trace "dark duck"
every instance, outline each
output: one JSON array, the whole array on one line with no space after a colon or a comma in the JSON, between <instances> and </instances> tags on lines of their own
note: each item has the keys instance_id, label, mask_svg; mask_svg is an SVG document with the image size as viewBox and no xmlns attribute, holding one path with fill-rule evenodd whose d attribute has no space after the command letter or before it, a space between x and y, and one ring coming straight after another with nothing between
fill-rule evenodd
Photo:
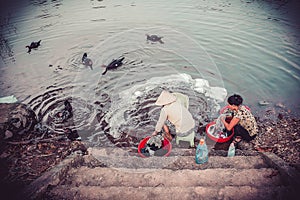
<instances>
[{"instance_id":1,"label":"dark duck","mask_svg":"<svg viewBox=\"0 0 300 200\"><path fill-rule=\"evenodd\" d=\"M32 52L31 51L31 49L35 49L39 47L40 45L41 40L37 41L39 42L33 42L28 46L27 44L26 48L28 48L28 53Z\"/></svg>"},{"instance_id":2,"label":"dark duck","mask_svg":"<svg viewBox=\"0 0 300 200\"><path fill-rule=\"evenodd\" d=\"M124 57L121 57L117 59L113 59L106 67L106 65L102 65L104 68L105 66L105 69L102 73L102 75L105 75L108 70L115 69L121 66L122 64L123 66L123 63Z\"/></svg>"},{"instance_id":3,"label":"dark duck","mask_svg":"<svg viewBox=\"0 0 300 200\"><path fill-rule=\"evenodd\" d=\"M87 57L87 53L84 53L82 59L82 64L86 66L89 66L92 70L93 68L92 67L93 63L91 59Z\"/></svg>"},{"instance_id":4,"label":"dark duck","mask_svg":"<svg viewBox=\"0 0 300 200\"><path fill-rule=\"evenodd\" d=\"M80 141L81 141L81 138L78 133L77 130L73 130L69 128L64 128L64 133L67 137L69 139L72 141L77 141L75 140Z\"/></svg>"},{"instance_id":5,"label":"dark duck","mask_svg":"<svg viewBox=\"0 0 300 200\"><path fill-rule=\"evenodd\" d=\"M62 122L66 122L69 119L73 117L73 113L72 111L73 109L69 101L67 100L65 100L64 103L64 107L57 115L57 117L61 119Z\"/></svg>"},{"instance_id":6,"label":"dark duck","mask_svg":"<svg viewBox=\"0 0 300 200\"><path fill-rule=\"evenodd\" d=\"M164 44L164 42L162 40L163 37L155 35L152 35L146 34L147 43L149 41L154 42L158 42L162 44Z\"/></svg>"}]
</instances>

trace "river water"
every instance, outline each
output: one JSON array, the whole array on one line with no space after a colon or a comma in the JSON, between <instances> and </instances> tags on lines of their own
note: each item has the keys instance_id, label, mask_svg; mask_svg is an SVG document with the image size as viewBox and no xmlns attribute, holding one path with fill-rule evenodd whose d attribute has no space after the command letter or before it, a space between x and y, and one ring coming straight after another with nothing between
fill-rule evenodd
<instances>
[{"instance_id":1,"label":"river water","mask_svg":"<svg viewBox=\"0 0 300 200\"><path fill-rule=\"evenodd\" d=\"M244 101L256 114L279 107L299 114L300 80L300 28L297 13L300 7L296 1L209 0L163 1L155 0L151 1L139 0L135 1L115 0L30 0L19 2L1 3L1 23L0 96L15 95L20 102L28 104L36 113L40 121L51 130L62 131L66 126L77 130L82 139L97 147L108 143L107 135L111 135L115 138L132 137L142 138L152 132L159 114L159 108L153 105L162 88L186 94L190 97L190 110L197 122L197 126L204 124L216 114L228 95L235 93L242 94ZM59 111L63 109L65 100L70 101L74 112L72 123L64 123L54 119ZM115 70L109 71L102 77L103 65L120 56L125 56L124 65ZM82 55L86 52L93 63L92 69L81 64ZM41 46L27 54L26 45L41 39ZM162 36L163 43L147 41L146 34ZM258 106L260 100L269 102L269 106Z\"/></svg>"}]
</instances>

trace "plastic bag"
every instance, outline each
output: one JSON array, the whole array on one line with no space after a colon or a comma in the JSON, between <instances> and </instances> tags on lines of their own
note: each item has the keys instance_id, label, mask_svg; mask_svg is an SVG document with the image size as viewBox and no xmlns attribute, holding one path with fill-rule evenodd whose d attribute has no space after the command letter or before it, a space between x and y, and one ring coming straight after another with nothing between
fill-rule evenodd
<instances>
[{"instance_id":1,"label":"plastic bag","mask_svg":"<svg viewBox=\"0 0 300 200\"><path fill-rule=\"evenodd\" d=\"M12 96L0 97L0 103L16 103L18 101L16 97L14 95L10 95Z\"/></svg>"}]
</instances>

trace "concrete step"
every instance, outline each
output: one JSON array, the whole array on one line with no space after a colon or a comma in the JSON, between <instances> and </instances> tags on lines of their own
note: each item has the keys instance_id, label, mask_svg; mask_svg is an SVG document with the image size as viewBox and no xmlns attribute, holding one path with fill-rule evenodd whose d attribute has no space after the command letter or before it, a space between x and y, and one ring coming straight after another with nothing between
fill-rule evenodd
<instances>
[{"instance_id":1,"label":"concrete step","mask_svg":"<svg viewBox=\"0 0 300 200\"><path fill-rule=\"evenodd\" d=\"M196 164L194 156L190 156L166 157L163 158L159 157L141 158L137 157L120 157L96 156L97 160L103 165L101 166L117 168L142 169L144 168L161 169L170 169L174 170L185 169L205 169L226 168L247 169L252 168L257 169L262 168L266 168L269 166L265 162L263 158L259 156L249 156L246 158L241 156L237 156L230 158L229 157L213 156L209 157L208 163L202 164Z\"/></svg>"},{"instance_id":2,"label":"concrete step","mask_svg":"<svg viewBox=\"0 0 300 200\"><path fill-rule=\"evenodd\" d=\"M298 175L293 175L287 165L273 154L256 154L251 152L246 156L236 156L232 158L221 156L216 152L215 156L211 154L208 163L200 165L195 164L193 149L174 151L174 155L167 157L157 157L143 158L123 152L117 149L113 154L114 150L101 148L89 151L89 155L79 155L74 154L33 182L24 191L20 199L84 199L88 200L93 199L177 199L275 199L296 199L299 195L298 182Z\"/></svg>"},{"instance_id":3,"label":"concrete step","mask_svg":"<svg viewBox=\"0 0 300 200\"><path fill-rule=\"evenodd\" d=\"M182 169L204 169L225 168L248 169L252 168L256 169L268 167L261 155L257 154L250 156L236 156L231 158L222 156L209 156L209 159L207 163L200 165L195 163L195 153L191 150L180 150L174 151L174 156L164 157L157 157L155 156L146 158L142 158L139 156L130 156L128 152L116 150L116 152L113 151L116 149L109 149L105 148L103 149L94 149L89 151L90 156L96 159L100 162L102 166L117 168L125 168L134 169L145 168L162 169L160 168L177 170ZM86 162L91 162L87 160Z\"/></svg>"},{"instance_id":4,"label":"concrete step","mask_svg":"<svg viewBox=\"0 0 300 200\"><path fill-rule=\"evenodd\" d=\"M109 200L113 199L116 200L120 199L124 200L127 199L136 200L134 199L143 200L150 200L148 199L163 200L204 199L220 199L243 200L251 200L255 199L266 200L287 199L289 193L287 187L264 187L242 186L207 187L195 186L197 187L166 187L163 185L158 185L155 187L124 187L114 186L110 187L84 186L81 185L77 187L61 186L52 190L44 196L44 199L61 200L59 199L90 200L94 199Z\"/></svg>"},{"instance_id":5,"label":"concrete step","mask_svg":"<svg viewBox=\"0 0 300 200\"><path fill-rule=\"evenodd\" d=\"M81 167L77 169L71 169L68 174L68 180L67 184L74 186L89 186L110 187L114 186L131 187L156 187L160 185L167 187L185 187L208 186L212 187L239 186L247 186L260 187L280 185L280 177L278 171L270 168L254 169L216 169L194 170L185 169L176 171L167 169L139 169L117 168L119 169L97 167L92 169L87 167Z\"/></svg>"},{"instance_id":6,"label":"concrete step","mask_svg":"<svg viewBox=\"0 0 300 200\"><path fill-rule=\"evenodd\" d=\"M89 155L90 154L96 154L104 156L118 156L129 157L127 156L133 157L131 156L141 157L138 153L138 149L134 149L115 147L95 147L91 148L88 148ZM167 157L178 156L194 156L195 154L196 149L194 148L184 148L174 147L176 148L172 148L170 155ZM236 155L239 156L252 156L259 155L258 151L242 150L236 149ZM210 149L209 151L209 155L212 156L227 156L227 151Z\"/></svg>"}]
</instances>

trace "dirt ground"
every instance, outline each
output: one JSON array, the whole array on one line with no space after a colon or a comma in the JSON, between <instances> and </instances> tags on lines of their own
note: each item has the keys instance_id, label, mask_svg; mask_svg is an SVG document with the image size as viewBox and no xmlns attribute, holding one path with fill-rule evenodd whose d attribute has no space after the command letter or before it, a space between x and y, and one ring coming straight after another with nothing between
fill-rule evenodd
<instances>
[{"instance_id":1,"label":"dirt ground","mask_svg":"<svg viewBox=\"0 0 300 200\"><path fill-rule=\"evenodd\" d=\"M69 139L60 137L54 133L42 137L37 137L37 134L28 133L26 136L7 141L0 141L0 188L8 194L13 193L17 191L37 178L50 168L56 165L67 156L76 151L86 155L86 147L79 141L70 141ZM300 119L293 117L287 112L281 112L275 119L265 118L257 119L259 127L259 134L250 144L251 148L260 151L273 152L281 158L300 171Z\"/></svg>"},{"instance_id":2,"label":"dirt ground","mask_svg":"<svg viewBox=\"0 0 300 200\"><path fill-rule=\"evenodd\" d=\"M251 142L254 146L257 151L265 151L272 152L285 161L291 165L299 170L300 168L300 119L290 116L288 112L279 114L277 120L258 120L259 130L259 135Z\"/></svg>"}]
</instances>

